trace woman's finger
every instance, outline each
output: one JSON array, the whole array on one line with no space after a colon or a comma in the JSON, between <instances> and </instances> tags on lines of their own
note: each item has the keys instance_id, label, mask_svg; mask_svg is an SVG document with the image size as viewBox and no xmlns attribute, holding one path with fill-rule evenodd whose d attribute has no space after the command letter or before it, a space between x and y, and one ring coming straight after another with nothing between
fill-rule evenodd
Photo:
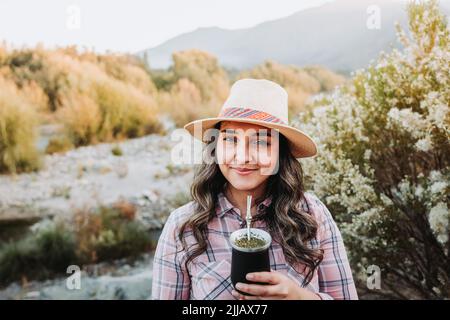
<instances>
[{"instance_id":1,"label":"woman's finger","mask_svg":"<svg viewBox=\"0 0 450 320\"><path fill-rule=\"evenodd\" d=\"M232 295L239 300L257 300L257 298L256 297L248 296L244 295L240 293L235 290L232 290ZM246 299L246 297L251 297L248 299Z\"/></svg>"},{"instance_id":2,"label":"woman's finger","mask_svg":"<svg viewBox=\"0 0 450 320\"><path fill-rule=\"evenodd\" d=\"M267 297L255 296L245 295L241 294L234 290L232 290L232 295L239 300L274 300L281 299L278 297Z\"/></svg>"},{"instance_id":3,"label":"woman's finger","mask_svg":"<svg viewBox=\"0 0 450 320\"><path fill-rule=\"evenodd\" d=\"M248 296L244 295L242 298L242 300L262 300L261 297L255 296Z\"/></svg>"},{"instance_id":4,"label":"woman's finger","mask_svg":"<svg viewBox=\"0 0 450 320\"><path fill-rule=\"evenodd\" d=\"M280 287L276 285L263 285L253 284L237 283L236 285L236 289L256 296L274 296L279 295L281 294L280 289Z\"/></svg>"},{"instance_id":5,"label":"woman's finger","mask_svg":"<svg viewBox=\"0 0 450 320\"><path fill-rule=\"evenodd\" d=\"M280 300L284 298L280 296L253 296L245 295L241 294L235 290L232 290L232 294L236 299L241 300Z\"/></svg>"},{"instance_id":6,"label":"woman's finger","mask_svg":"<svg viewBox=\"0 0 450 320\"><path fill-rule=\"evenodd\" d=\"M251 281L258 282L262 282L272 284L277 284L280 282L280 278L278 273L273 271L269 272L257 272L249 273L246 275L246 279Z\"/></svg>"},{"instance_id":7,"label":"woman's finger","mask_svg":"<svg viewBox=\"0 0 450 320\"><path fill-rule=\"evenodd\" d=\"M279 296L243 296L242 300L282 300L283 298Z\"/></svg>"}]
</instances>

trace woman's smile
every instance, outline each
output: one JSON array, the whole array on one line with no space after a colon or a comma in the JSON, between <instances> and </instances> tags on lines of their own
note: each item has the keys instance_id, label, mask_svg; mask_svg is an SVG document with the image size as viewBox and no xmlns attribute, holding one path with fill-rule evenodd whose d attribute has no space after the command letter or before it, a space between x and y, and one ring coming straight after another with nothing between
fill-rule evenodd
<instances>
[{"instance_id":1,"label":"woman's smile","mask_svg":"<svg viewBox=\"0 0 450 320\"><path fill-rule=\"evenodd\" d=\"M258 170L257 168L253 169L252 168L236 167L229 167L232 169L237 173L244 176L248 175Z\"/></svg>"}]
</instances>

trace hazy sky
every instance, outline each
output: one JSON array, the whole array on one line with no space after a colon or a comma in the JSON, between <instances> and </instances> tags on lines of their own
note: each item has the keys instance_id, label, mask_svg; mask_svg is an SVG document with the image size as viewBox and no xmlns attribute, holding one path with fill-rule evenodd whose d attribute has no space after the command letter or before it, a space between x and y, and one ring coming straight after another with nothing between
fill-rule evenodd
<instances>
[{"instance_id":1,"label":"hazy sky","mask_svg":"<svg viewBox=\"0 0 450 320\"><path fill-rule=\"evenodd\" d=\"M199 27L217 26L230 29L250 27L261 22L286 16L307 7L317 6L334 0L173 0L11 0L0 0L0 40L16 46L32 46L41 41L45 46L76 44L100 51L108 50L127 52L134 52L157 45L174 36L194 30Z\"/></svg>"}]
</instances>

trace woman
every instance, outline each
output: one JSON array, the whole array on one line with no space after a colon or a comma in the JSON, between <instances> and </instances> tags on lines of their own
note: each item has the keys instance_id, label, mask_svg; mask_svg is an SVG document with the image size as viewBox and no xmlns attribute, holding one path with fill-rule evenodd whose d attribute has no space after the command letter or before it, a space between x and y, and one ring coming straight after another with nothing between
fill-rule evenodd
<instances>
[{"instance_id":1,"label":"woman","mask_svg":"<svg viewBox=\"0 0 450 320\"><path fill-rule=\"evenodd\" d=\"M173 211L165 224L156 249L154 260L152 294L152 299L358 299L341 235L328 209L316 196L303 190L303 177L301 165L297 158L313 157L318 151L312 139L299 130L288 125L288 97L286 91L276 83L262 79L243 79L234 83L218 117L193 121L184 127L195 137L208 144L204 151L209 153L195 175L191 190L193 201ZM252 227L264 229L272 235L273 243L269 249L271 266L271 271L246 274L248 280L267 284L236 284L236 288L251 295L243 295L234 290L230 277L231 246L228 238L233 231L245 227L246 203L248 195L252 195Z\"/></svg>"}]
</instances>

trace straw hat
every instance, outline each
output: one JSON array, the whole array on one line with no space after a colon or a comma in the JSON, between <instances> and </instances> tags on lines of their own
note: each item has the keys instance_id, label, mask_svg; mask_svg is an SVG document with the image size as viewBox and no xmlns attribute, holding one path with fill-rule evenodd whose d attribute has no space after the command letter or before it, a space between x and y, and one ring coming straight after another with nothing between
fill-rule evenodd
<instances>
[{"instance_id":1,"label":"straw hat","mask_svg":"<svg viewBox=\"0 0 450 320\"><path fill-rule=\"evenodd\" d=\"M252 123L277 130L286 137L289 143L292 154L297 158L311 157L317 154L317 148L315 142L305 133L289 125L288 116L288 94L281 86L274 82L264 79L242 79L235 82L232 86L228 97L223 105L218 117L202 119L193 121L183 127L193 136L201 141L205 142L203 133L207 130L213 128L219 121L234 121L239 122Z\"/></svg>"}]
</instances>

